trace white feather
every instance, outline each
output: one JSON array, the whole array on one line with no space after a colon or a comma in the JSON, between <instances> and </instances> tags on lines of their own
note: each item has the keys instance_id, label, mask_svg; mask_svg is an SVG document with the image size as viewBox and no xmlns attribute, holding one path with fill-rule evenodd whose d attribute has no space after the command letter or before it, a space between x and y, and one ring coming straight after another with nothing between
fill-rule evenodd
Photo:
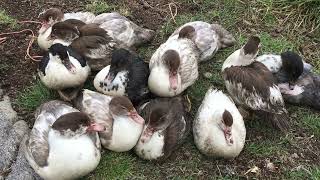
<instances>
[{"instance_id":1,"label":"white feather","mask_svg":"<svg viewBox=\"0 0 320 180\"><path fill-rule=\"evenodd\" d=\"M199 150L203 153L210 156L229 158L233 158L239 155L243 148L245 143L246 130L244 124L242 117L237 108L230 98L221 91L214 89L210 88L207 92L203 101L199 109L193 126L194 140ZM220 128L218 124L222 119L222 115L225 110L229 111L233 117L232 134L233 140L234 140L232 145L228 145L225 139L224 133Z\"/></svg>"},{"instance_id":2,"label":"white feather","mask_svg":"<svg viewBox=\"0 0 320 180\"><path fill-rule=\"evenodd\" d=\"M154 133L149 141L145 143L143 143L139 140L136 146L135 147L135 151L138 156L144 159L150 160L154 160L159 158L163 156L164 138L164 137L161 131L158 131Z\"/></svg>"},{"instance_id":3,"label":"white feather","mask_svg":"<svg viewBox=\"0 0 320 180\"><path fill-rule=\"evenodd\" d=\"M78 60L71 56L69 56L69 58L71 62L75 67L76 72L72 73L62 64L61 60L58 55L53 56L50 52L49 57L50 59L45 69L45 71L46 75L45 75L41 72L39 72L39 74L40 78L45 85L50 88L55 89L61 89L78 86L84 83L90 73L90 69L89 66L82 67Z\"/></svg>"},{"instance_id":4,"label":"white feather","mask_svg":"<svg viewBox=\"0 0 320 180\"><path fill-rule=\"evenodd\" d=\"M53 42L53 40L49 40L49 36L50 36L52 29L52 27L50 27L46 29L42 27L39 31L39 36L38 34L37 42L40 48L46 51L48 51L48 50L51 46Z\"/></svg>"},{"instance_id":5,"label":"white feather","mask_svg":"<svg viewBox=\"0 0 320 180\"><path fill-rule=\"evenodd\" d=\"M118 72L118 73L111 84L109 84L105 85L105 81L104 81L109 72L110 68L110 65L109 65L104 68L95 76L94 81L94 86L96 89L98 91L104 94L109 95L115 96L117 95L119 96L126 95L126 92L125 92L127 84L128 78L128 71L124 71ZM117 89L113 88L113 87L117 86L118 87Z\"/></svg>"}]
</instances>

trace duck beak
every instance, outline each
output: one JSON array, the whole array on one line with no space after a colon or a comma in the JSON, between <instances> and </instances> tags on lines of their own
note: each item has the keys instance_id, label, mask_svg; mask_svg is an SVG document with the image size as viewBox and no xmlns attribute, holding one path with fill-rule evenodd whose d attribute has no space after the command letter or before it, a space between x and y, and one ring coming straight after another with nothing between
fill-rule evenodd
<instances>
[{"instance_id":1,"label":"duck beak","mask_svg":"<svg viewBox=\"0 0 320 180\"><path fill-rule=\"evenodd\" d=\"M73 74L77 73L76 72L76 69L74 65L73 65L69 59L70 58L65 58L67 59L62 59L62 62L64 65L68 70L70 72Z\"/></svg>"},{"instance_id":2,"label":"duck beak","mask_svg":"<svg viewBox=\"0 0 320 180\"><path fill-rule=\"evenodd\" d=\"M143 131L143 135L142 133L140 140L142 143L147 143L151 138L153 134L153 129L149 128L147 128Z\"/></svg>"},{"instance_id":3,"label":"duck beak","mask_svg":"<svg viewBox=\"0 0 320 180\"><path fill-rule=\"evenodd\" d=\"M144 119L134 110L129 112L129 116L137 123L140 124L144 124Z\"/></svg>"},{"instance_id":4,"label":"duck beak","mask_svg":"<svg viewBox=\"0 0 320 180\"><path fill-rule=\"evenodd\" d=\"M233 140L231 131L231 127L226 127L226 129L225 127L223 131L224 133L224 134L227 144L231 146L233 144Z\"/></svg>"},{"instance_id":5,"label":"duck beak","mask_svg":"<svg viewBox=\"0 0 320 180\"><path fill-rule=\"evenodd\" d=\"M109 72L107 76L105 77L104 84L107 85L112 83L115 78L115 77L114 73L110 72Z\"/></svg>"},{"instance_id":6,"label":"duck beak","mask_svg":"<svg viewBox=\"0 0 320 180\"><path fill-rule=\"evenodd\" d=\"M178 84L178 80L177 73L170 73L169 76L170 88L174 90L174 91L177 90Z\"/></svg>"},{"instance_id":7,"label":"duck beak","mask_svg":"<svg viewBox=\"0 0 320 180\"><path fill-rule=\"evenodd\" d=\"M105 129L104 125L96 123L91 123L89 127L87 128L87 132L101 132L106 130L106 127Z\"/></svg>"}]
</instances>

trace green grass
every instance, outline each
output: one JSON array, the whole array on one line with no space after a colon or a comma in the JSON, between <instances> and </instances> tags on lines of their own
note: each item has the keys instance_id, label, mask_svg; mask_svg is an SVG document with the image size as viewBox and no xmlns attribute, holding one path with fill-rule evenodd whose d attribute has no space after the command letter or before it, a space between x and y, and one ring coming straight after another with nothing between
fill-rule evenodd
<instances>
[{"instance_id":1,"label":"green grass","mask_svg":"<svg viewBox=\"0 0 320 180\"><path fill-rule=\"evenodd\" d=\"M3 25L8 26L12 28L17 28L18 26L17 20L12 17L11 17L7 14L5 10L1 10L0 8L0 25Z\"/></svg>"},{"instance_id":2,"label":"green grass","mask_svg":"<svg viewBox=\"0 0 320 180\"><path fill-rule=\"evenodd\" d=\"M52 90L50 90L43 85L40 80L37 80L34 84L28 87L24 90L18 94L18 97L15 103L21 108L31 111L35 110L35 109L43 103L49 100L58 98L57 97L57 94Z\"/></svg>"},{"instance_id":3,"label":"green grass","mask_svg":"<svg viewBox=\"0 0 320 180\"><path fill-rule=\"evenodd\" d=\"M286 178L290 179L301 180L306 179L315 180L319 180L320 178L320 167L313 167L309 168L307 167L301 166L297 168L292 170L288 170L285 174Z\"/></svg>"},{"instance_id":4,"label":"green grass","mask_svg":"<svg viewBox=\"0 0 320 180\"><path fill-rule=\"evenodd\" d=\"M132 171L134 167L134 165L133 161L137 159L134 156L127 153L120 153L108 151L103 154L99 165L97 169L95 170L94 175L88 177L85 179L106 179L104 178L113 179L124 179L128 178Z\"/></svg>"},{"instance_id":5,"label":"green grass","mask_svg":"<svg viewBox=\"0 0 320 180\"><path fill-rule=\"evenodd\" d=\"M103 13L112 12L110 11L114 10L114 7L110 5L106 2L102 0L91 0L89 4L86 5L86 10L91 12L97 15Z\"/></svg>"},{"instance_id":6,"label":"green grass","mask_svg":"<svg viewBox=\"0 0 320 180\"><path fill-rule=\"evenodd\" d=\"M290 112L292 117L295 117L297 123L299 127L306 129L308 129L314 135L320 137L320 114L318 113L313 113L315 112L307 108L292 107L290 110Z\"/></svg>"}]
</instances>

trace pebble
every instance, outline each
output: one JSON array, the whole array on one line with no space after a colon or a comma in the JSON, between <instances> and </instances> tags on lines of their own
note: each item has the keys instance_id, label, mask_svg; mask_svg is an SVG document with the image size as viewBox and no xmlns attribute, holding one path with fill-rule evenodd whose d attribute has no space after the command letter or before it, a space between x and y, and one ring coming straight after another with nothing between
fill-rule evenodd
<instances>
[{"instance_id":1,"label":"pebble","mask_svg":"<svg viewBox=\"0 0 320 180\"><path fill-rule=\"evenodd\" d=\"M205 72L204 74L203 72L203 76L208 79L212 78L213 76L213 74L209 72Z\"/></svg>"}]
</instances>

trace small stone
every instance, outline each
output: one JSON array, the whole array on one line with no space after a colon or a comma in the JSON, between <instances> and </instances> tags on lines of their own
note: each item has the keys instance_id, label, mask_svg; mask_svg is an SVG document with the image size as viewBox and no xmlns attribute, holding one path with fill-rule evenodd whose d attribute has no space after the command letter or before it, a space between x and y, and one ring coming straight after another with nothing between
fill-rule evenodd
<instances>
[{"instance_id":1,"label":"small stone","mask_svg":"<svg viewBox=\"0 0 320 180\"><path fill-rule=\"evenodd\" d=\"M266 160L266 167L269 171L274 172L275 172L277 168L275 166L272 162L269 161L271 160Z\"/></svg>"},{"instance_id":2,"label":"small stone","mask_svg":"<svg viewBox=\"0 0 320 180\"><path fill-rule=\"evenodd\" d=\"M209 72L205 72L204 74L203 72L203 76L208 79L212 78L213 76L213 74Z\"/></svg>"},{"instance_id":3,"label":"small stone","mask_svg":"<svg viewBox=\"0 0 320 180\"><path fill-rule=\"evenodd\" d=\"M245 175L249 173L259 174L260 172L260 168L256 166L255 166L251 168L245 173Z\"/></svg>"},{"instance_id":4,"label":"small stone","mask_svg":"<svg viewBox=\"0 0 320 180\"><path fill-rule=\"evenodd\" d=\"M1 117L9 121L13 124L17 119L17 115L16 111L14 111L11 105L10 99L9 97L5 95L6 96L4 96L2 101L0 101L0 117Z\"/></svg>"},{"instance_id":5,"label":"small stone","mask_svg":"<svg viewBox=\"0 0 320 180\"><path fill-rule=\"evenodd\" d=\"M295 153L290 156L293 158L298 159L299 157L297 153Z\"/></svg>"}]
</instances>

